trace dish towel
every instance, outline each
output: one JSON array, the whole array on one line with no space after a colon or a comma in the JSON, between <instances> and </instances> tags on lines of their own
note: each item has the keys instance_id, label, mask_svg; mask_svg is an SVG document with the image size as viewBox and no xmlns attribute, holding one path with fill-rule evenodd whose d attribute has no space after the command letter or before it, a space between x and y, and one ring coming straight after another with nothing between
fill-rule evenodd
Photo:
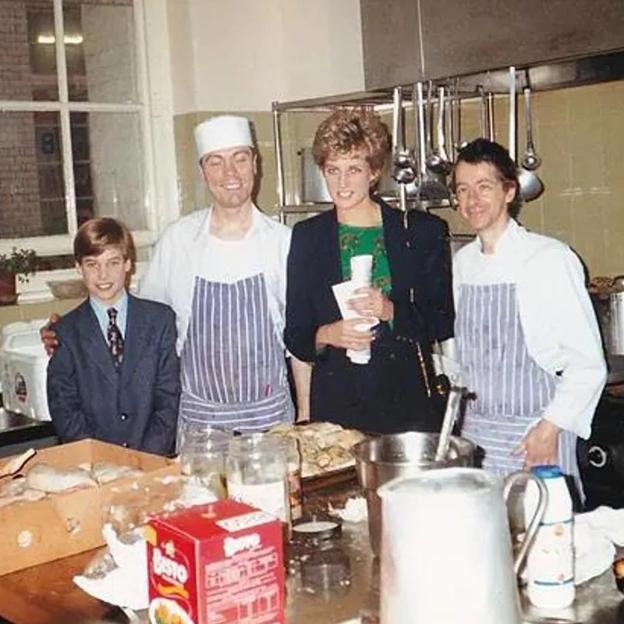
<instances>
[{"instance_id":1,"label":"dish towel","mask_svg":"<svg viewBox=\"0 0 624 624\"><path fill-rule=\"evenodd\" d=\"M106 524L103 529L103 534L113 559L117 566L100 578L94 578L83 575L75 576L73 580L75 584L87 593L98 599L111 604L136 610L147 609L149 605L148 588L148 582L147 549L145 540L141 537L131 544L122 543L110 525Z\"/></svg>"},{"instance_id":2,"label":"dish towel","mask_svg":"<svg viewBox=\"0 0 624 624\"><path fill-rule=\"evenodd\" d=\"M624 509L613 509L604 505L592 511L575 515L574 534L575 560L575 584L579 585L590 579L600 575L611 567L616 553L616 546L624 546Z\"/></svg>"}]
</instances>

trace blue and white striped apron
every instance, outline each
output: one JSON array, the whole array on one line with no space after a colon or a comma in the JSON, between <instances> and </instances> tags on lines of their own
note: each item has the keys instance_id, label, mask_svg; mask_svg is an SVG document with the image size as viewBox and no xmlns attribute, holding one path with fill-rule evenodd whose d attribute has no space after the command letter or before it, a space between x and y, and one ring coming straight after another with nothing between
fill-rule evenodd
<instances>
[{"instance_id":1,"label":"blue and white striped apron","mask_svg":"<svg viewBox=\"0 0 624 624\"><path fill-rule=\"evenodd\" d=\"M489 285L461 285L455 330L459 359L462 364L464 383L477 398L468 401L462 432L463 436L478 444L484 450L483 467L503 475L522 469L524 457L511 455L526 433L529 427L539 419L554 395L557 379L539 366L529 354L520 320L515 284L502 283ZM571 432L562 430L559 435L559 464L563 472L573 478L580 494L582 490L576 458L576 436Z\"/></svg>"},{"instance_id":2,"label":"blue and white striped apron","mask_svg":"<svg viewBox=\"0 0 624 624\"><path fill-rule=\"evenodd\" d=\"M278 341L270 314L263 274L259 274L233 283L212 282L197 276L195 281L191 315L186 338L181 355L181 380L180 421L205 422L228 429L248 432L261 431L281 422L293 420L294 410L290 395L283 349Z\"/></svg>"}]
</instances>

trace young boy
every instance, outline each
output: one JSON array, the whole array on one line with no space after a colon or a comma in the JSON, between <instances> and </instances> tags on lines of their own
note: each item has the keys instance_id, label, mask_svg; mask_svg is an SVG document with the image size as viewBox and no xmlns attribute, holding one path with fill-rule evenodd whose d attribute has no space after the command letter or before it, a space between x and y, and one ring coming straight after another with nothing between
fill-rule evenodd
<instances>
[{"instance_id":1,"label":"young boy","mask_svg":"<svg viewBox=\"0 0 624 624\"><path fill-rule=\"evenodd\" d=\"M76 267L83 279L90 297L53 326L60 344L48 364L47 387L49 410L58 435L63 443L89 437L153 453L168 454L174 451L180 387L178 358L175 350L176 336L175 315L169 307L163 304L134 297L126 291L135 262L135 248L131 234L123 224L111 218L97 218L84 223L79 229L74 242Z\"/></svg>"}]
</instances>

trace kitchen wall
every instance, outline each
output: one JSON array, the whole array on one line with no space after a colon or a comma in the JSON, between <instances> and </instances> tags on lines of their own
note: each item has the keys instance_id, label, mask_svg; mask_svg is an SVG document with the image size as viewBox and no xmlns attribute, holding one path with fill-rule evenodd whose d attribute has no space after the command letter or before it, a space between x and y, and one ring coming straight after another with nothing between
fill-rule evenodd
<instances>
[{"instance_id":1,"label":"kitchen wall","mask_svg":"<svg viewBox=\"0 0 624 624\"><path fill-rule=\"evenodd\" d=\"M277 201L270 107L272 100L287 101L363 90L359 4L358 0L306 2L302 0L263 0L262 4L249 0L224 6L211 0L169 3L170 34L174 42L173 67L175 103L175 135L180 201L184 214L209 201L197 167L192 139L192 127L211 114L236 111L249 116L254 121L261 158L262 181L256 201L267 213L275 213ZM624 274L624 176L619 174L624 158L624 81L534 94L535 145L544 162L538 172L547 188L541 198L524 206L519 219L532 230L554 236L570 244L585 261L592 276ZM315 129L323 114L296 114L283 115L284 154L288 190L297 191L299 175L298 148L310 144ZM468 102L463 110L464 139L480 135L478 102ZM507 97L499 96L496 101L496 139L507 145ZM448 220L454 233L468 233L464 225L452 208L436 212ZM525 148L522 98L519 98L518 148L520 155ZM232 28L238 29L242 38L234 40Z\"/></svg>"},{"instance_id":2,"label":"kitchen wall","mask_svg":"<svg viewBox=\"0 0 624 624\"><path fill-rule=\"evenodd\" d=\"M545 192L539 199L524 205L519 220L530 229L561 239L573 247L587 265L591 276L624 274L624 129L624 82L611 82L536 94L533 101L535 145L544 162L538 171L545 185ZM507 97L497 99L496 110L497 140L507 146ZM477 137L478 106L475 102L466 112L466 138ZM449 209L437 213L448 219L454 233L468 232L458 215ZM519 101L519 154L523 153L525 145L522 101Z\"/></svg>"},{"instance_id":3,"label":"kitchen wall","mask_svg":"<svg viewBox=\"0 0 624 624\"><path fill-rule=\"evenodd\" d=\"M275 156L273 147L271 105L274 100L287 101L363 90L364 85L359 0L317 0L310 2L303 0L244 0L234 3L224 3L211 0L190 0L176 3L170 2L168 8L169 29L173 47L172 74L174 83L175 131L179 197L183 214L207 202L205 187L199 176L192 136L193 126L212 114L236 112L250 117L254 123L261 160L262 181L256 201L268 212L274 214L277 201L275 186ZM296 142L302 133L308 141L317 120L303 117L285 122L284 133L285 144ZM297 164L286 154L289 175L293 174Z\"/></svg>"}]
</instances>

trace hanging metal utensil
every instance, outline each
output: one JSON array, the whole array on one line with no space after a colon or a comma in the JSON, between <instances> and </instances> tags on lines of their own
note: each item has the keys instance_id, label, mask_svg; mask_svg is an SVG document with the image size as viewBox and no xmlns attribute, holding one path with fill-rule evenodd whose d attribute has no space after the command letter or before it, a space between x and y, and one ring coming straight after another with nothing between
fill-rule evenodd
<instances>
[{"instance_id":1,"label":"hanging metal utensil","mask_svg":"<svg viewBox=\"0 0 624 624\"><path fill-rule=\"evenodd\" d=\"M479 85L477 89L479 95L480 113L480 137L487 138L488 126L488 119L487 98L483 86Z\"/></svg>"},{"instance_id":2,"label":"hanging metal utensil","mask_svg":"<svg viewBox=\"0 0 624 624\"><path fill-rule=\"evenodd\" d=\"M519 190L522 201L529 202L539 197L544 191L544 185L539 176L533 171L529 171L523 167L519 167L515 170L518 177ZM513 159L516 149L516 129L515 122L516 124L515 85L515 75L513 83L510 83L509 92L509 139L514 151L509 151ZM511 79L511 71L510 73L510 81Z\"/></svg>"},{"instance_id":3,"label":"hanging metal utensil","mask_svg":"<svg viewBox=\"0 0 624 624\"><path fill-rule=\"evenodd\" d=\"M417 91L417 105L419 146L419 159L420 165L419 174L418 199L422 208L426 209L432 204L437 205L445 201L450 201L450 192L446 183L446 176L441 174L436 174L430 171L427 167L426 149L429 144L428 138L430 134L427 129L431 126L426 123L427 113L425 107L425 103L422 83L417 83L416 87ZM429 105L432 101L429 97ZM428 87L432 88L431 83Z\"/></svg>"},{"instance_id":4,"label":"hanging metal utensil","mask_svg":"<svg viewBox=\"0 0 624 624\"><path fill-rule=\"evenodd\" d=\"M516 144L516 72L515 67L511 66L509 69L509 134L508 147L509 153L513 161L517 163Z\"/></svg>"},{"instance_id":5,"label":"hanging metal utensil","mask_svg":"<svg viewBox=\"0 0 624 624\"><path fill-rule=\"evenodd\" d=\"M488 139L491 141L495 141L495 130L494 107L494 94L490 92L487 95L487 107L488 129Z\"/></svg>"},{"instance_id":6,"label":"hanging metal utensil","mask_svg":"<svg viewBox=\"0 0 624 624\"><path fill-rule=\"evenodd\" d=\"M461 139L462 131L461 97L459 91L459 79L455 79L455 85L456 105L455 103L456 117L455 125L456 131L456 140L455 147L456 153L462 150L468 145L468 141Z\"/></svg>"},{"instance_id":7,"label":"hanging metal utensil","mask_svg":"<svg viewBox=\"0 0 624 624\"><path fill-rule=\"evenodd\" d=\"M402 102L402 87L399 86L394 88L393 99L393 166L392 177L401 184L409 184L415 179L416 175L414 168L414 161L409 151L405 148L404 117Z\"/></svg>"},{"instance_id":8,"label":"hanging metal utensil","mask_svg":"<svg viewBox=\"0 0 624 624\"><path fill-rule=\"evenodd\" d=\"M521 197L524 202L529 202L538 198L544 192L544 186L539 176L533 171L528 170L523 167L517 167L517 174L519 185L519 192ZM513 152L509 149L512 156L517 163L516 152L516 118L515 114L516 110L515 93L515 69L510 67L510 144L513 148ZM513 81L512 78L512 68L513 70Z\"/></svg>"},{"instance_id":9,"label":"hanging metal utensil","mask_svg":"<svg viewBox=\"0 0 624 624\"><path fill-rule=\"evenodd\" d=\"M447 175L450 173L452 166L446 153L444 131L444 95L445 91L444 87L438 87L438 105L436 131L437 135L437 143L433 148L431 152L427 158L426 165L429 170L435 174Z\"/></svg>"},{"instance_id":10,"label":"hanging metal utensil","mask_svg":"<svg viewBox=\"0 0 624 624\"><path fill-rule=\"evenodd\" d=\"M535 171L541 164L541 159L536 152L534 147L532 125L531 91L530 87L526 87L524 90L525 110L525 115L527 138L526 150L521 160L521 164L523 168L529 171Z\"/></svg>"}]
</instances>

